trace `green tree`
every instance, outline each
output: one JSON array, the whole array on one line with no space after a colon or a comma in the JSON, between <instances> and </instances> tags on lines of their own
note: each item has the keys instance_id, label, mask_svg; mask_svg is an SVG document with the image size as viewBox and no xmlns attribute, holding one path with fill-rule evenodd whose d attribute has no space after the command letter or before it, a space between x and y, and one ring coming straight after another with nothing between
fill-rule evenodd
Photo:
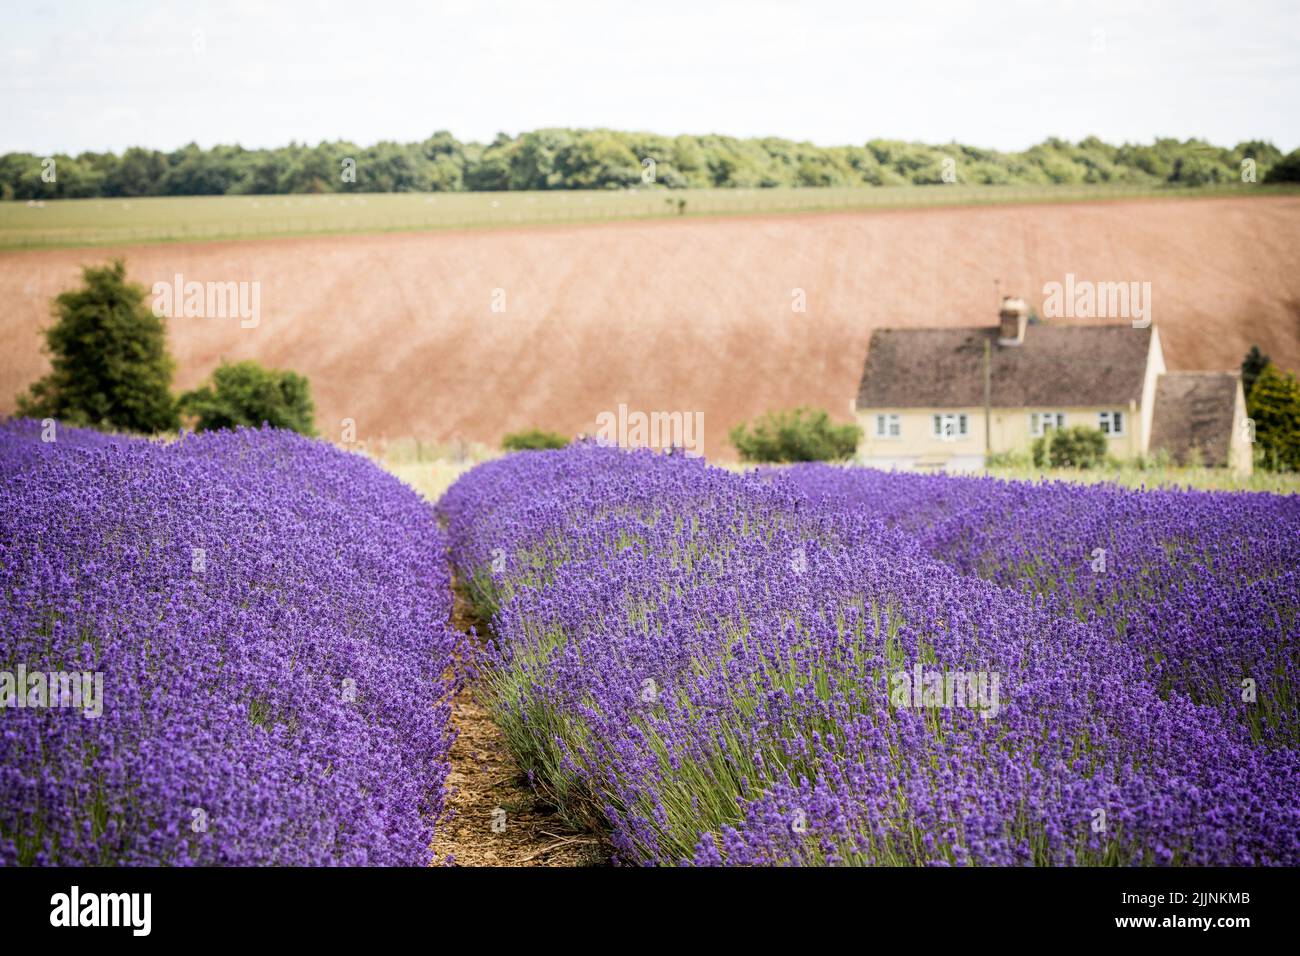
<instances>
[{"instance_id":1,"label":"green tree","mask_svg":"<svg viewBox=\"0 0 1300 956\"><path fill-rule=\"evenodd\" d=\"M1270 362L1269 356L1262 352L1257 345L1252 345L1242 362L1241 366L1242 384L1244 393L1248 399L1253 386L1260 373Z\"/></svg>"},{"instance_id":2,"label":"green tree","mask_svg":"<svg viewBox=\"0 0 1300 956\"><path fill-rule=\"evenodd\" d=\"M104 179L104 195L118 197L134 197L156 195L167 169L167 158L160 152L134 147L126 150L120 162L114 166Z\"/></svg>"},{"instance_id":3,"label":"green tree","mask_svg":"<svg viewBox=\"0 0 1300 956\"><path fill-rule=\"evenodd\" d=\"M275 155L270 153L254 154L244 167L241 180L232 189L232 193L262 195L275 194L279 189L280 164Z\"/></svg>"},{"instance_id":4,"label":"green tree","mask_svg":"<svg viewBox=\"0 0 1300 956\"><path fill-rule=\"evenodd\" d=\"M52 371L17 398L17 413L30 418L53 418L74 425L151 434L177 428L180 422L170 388L174 364L167 351L164 321L145 304L146 289L127 280L124 261L117 260L104 267L83 269L83 287L60 294L54 301L55 322L45 333L47 351L51 357Z\"/></svg>"},{"instance_id":5,"label":"green tree","mask_svg":"<svg viewBox=\"0 0 1300 956\"><path fill-rule=\"evenodd\" d=\"M480 152L476 151L467 158L472 160L466 167L464 179L466 188L472 191L502 191L510 188L511 174L511 158L515 148L514 141L504 133L499 133L493 143Z\"/></svg>"},{"instance_id":6,"label":"green tree","mask_svg":"<svg viewBox=\"0 0 1300 956\"><path fill-rule=\"evenodd\" d=\"M1196 140L1157 139L1153 144L1112 146L1093 136L1074 144L1054 137L1021 153L1005 153L952 143L941 146L876 139L862 146L824 147L773 137L746 139L713 135L668 137L606 130L546 129L499 137L490 145L447 143L448 155L456 153L464 172L461 181L469 189L600 188L636 185L634 158L652 157L659 163L656 182L670 188L713 186L742 187L923 184L941 182L945 157L956 159L962 183L1127 183L1152 185L1168 181L1191 185L1236 182L1244 157L1255 158L1263 172L1281 156L1270 143L1245 142L1230 150Z\"/></svg>"},{"instance_id":7,"label":"green tree","mask_svg":"<svg viewBox=\"0 0 1300 956\"><path fill-rule=\"evenodd\" d=\"M557 155L557 166L563 174L562 185L568 188L618 188L641 184L641 160L614 134L603 131L593 131L580 134ZM547 131L552 134L559 131Z\"/></svg>"},{"instance_id":8,"label":"green tree","mask_svg":"<svg viewBox=\"0 0 1300 956\"><path fill-rule=\"evenodd\" d=\"M570 442L564 436L554 432L548 432L536 429L507 434L502 441L503 450L511 451L559 449L566 447Z\"/></svg>"},{"instance_id":9,"label":"green tree","mask_svg":"<svg viewBox=\"0 0 1300 956\"><path fill-rule=\"evenodd\" d=\"M1258 375L1251 390L1248 404L1253 421L1258 459L1265 468L1291 471L1300 470L1300 384L1292 373L1284 373L1270 361Z\"/></svg>"},{"instance_id":10,"label":"green tree","mask_svg":"<svg viewBox=\"0 0 1300 956\"><path fill-rule=\"evenodd\" d=\"M1282 158L1283 154L1273 144L1263 141L1253 140L1240 143L1231 151L1231 160L1240 171L1243 160L1247 158L1254 160L1258 166L1257 172L1265 178L1268 170Z\"/></svg>"},{"instance_id":11,"label":"green tree","mask_svg":"<svg viewBox=\"0 0 1300 956\"><path fill-rule=\"evenodd\" d=\"M573 140L567 130L547 129L522 134L509 159L509 188L513 190L542 190L567 187L562 166L572 148Z\"/></svg>"},{"instance_id":12,"label":"green tree","mask_svg":"<svg viewBox=\"0 0 1300 956\"><path fill-rule=\"evenodd\" d=\"M731 442L738 450L743 461L752 462L785 463L808 461L844 461L854 454L861 436L861 429L855 425L835 425L825 410L800 407L794 410L769 413L750 425L742 424L732 429L729 435Z\"/></svg>"},{"instance_id":13,"label":"green tree","mask_svg":"<svg viewBox=\"0 0 1300 956\"><path fill-rule=\"evenodd\" d=\"M1169 181L1193 187L1232 181L1235 177L1222 163L1205 155L1194 154L1177 159Z\"/></svg>"},{"instance_id":14,"label":"green tree","mask_svg":"<svg viewBox=\"0 0 1300 956\"><path fill-rule=\"evenodd\" d=\"M167 195L222 195L235 191L235 187L249 171L237 158L239 154L225 147L218 147L210 151L201 150L197 145L191 144L172 156L174 161L158 185L158 192Z\"/></svg>"},{"instance_id":15,"label":"green tree","mask_svg":"<svg viewBox=\"0 0 1300 956\"><path fill-rule=\"evenodd\" d=\"M1228 149L1197 140L1156 139L1153 143L1112 146L1092 136L1075 143L1053 137L1020 153L1006 153L955 143L936 145L877 139L862 145L825 147L774 137L744 139L714 135L667 137L650 133L595 129L549 128L498 136L490 143L461 143L444 130L414 143L383 142L364 147L344 141L253 150L222 144L204 150L193 143L168 153L131 147L120 158L108 152L56 157L59 177L51 183L41 177L45 157L22 153L0 154L0 196L21 200L109 196L478 190L643 188L641 160L656 160L656 186L671 188L718 186L733 188L918 185L941 182L945 158L956 160L959 182L1001 184L1106 183L1207 185L1240 181L1243 159L1253 158L1266 182L1300 181L1300 152L1285 157L1270 143L1250 140ZM358 180L349 183L341 178L341 159L357 159Z\"/></svg>"},{"instance_id":16,"label":"green tree","mask_svg":"<svg viewBox=\"0 0 1300 956\"><path fill-rule=\"evenodd\" d=\"M287 429L306 435L315 435L314 410L308 379L292 371L267 369L253 360L222 364L212 374L210 382L181 396L180 403L182 412L194 418L197 431L232 429L238 426L259 427L265 423L273 427Z\"/></svg>"},{"instance_id":17,"label":"green tree","mask_svg":"<svg viewBox=\"0 0 1300 956\"><path fill-rule=\"evenodd\" d=\"M1265 183L1283 183L1300 182L1300 149L1296 149L1279 160L1270 167L1265 177Z\"/></svg>"},{"instance_id":18,"label":"green tree","mask_svg":"<svg viewBox=\"0 0 1300 956\"><path fill-rule=\"evenodd\" d=\"M279 184L277 192L290 193L323 194L336 191L342 183L342 156L335 156L332 147L324 143L313 149L302 149L290 160Z\"/></svg>"}]
</instances>

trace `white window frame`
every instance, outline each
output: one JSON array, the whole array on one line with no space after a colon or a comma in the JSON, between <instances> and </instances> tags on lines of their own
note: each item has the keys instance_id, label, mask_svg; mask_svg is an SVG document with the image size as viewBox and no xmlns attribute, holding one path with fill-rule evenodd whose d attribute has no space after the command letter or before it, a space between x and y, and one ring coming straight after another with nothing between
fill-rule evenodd
<instances>
[{"instance_id":1,"label":"white window frame","mask_svg":"<svg viewBox=\"0 0 1300 956\"><path fill-rule=\"evenodd\" d=\"M1108 437L1121 437L1126 434L1127 416L1123 410L1106 410L1098 413L1098 428Z\"/></svg>"},{"instance_id":2,"label":"white window frame","mask_svg":"<svg viewBox=\"0 0 1300 956\"><path fill-rule=\"evenodd\" d=\"M1036 411L1029 414L1030 435L1036 437L1041 437L1050 428L1061 429L1065 428L1065 413L1060 411Z\"/></svg>"},{"instance_id":3,"label":"white window frame","mask_svg":"<svg viewBox=\"0 0 1300 956\"><path fill-rule=\"evenodd\" d=\"M896 413L877 413L875 417L875 437L884 440L901 439L901 416Z\"/></svg>"},{"instance_id":4,"label":"white window frame","mask_svg":"<svg viewBox=\"0 0 1300 956\"><path fill-rule=\"evenodd\" d=\"M945 441L955 441L969 436L969 422L968 415L964 413L933 413L932 418L932 437ZM951 425L951 431L944 430L947 425Z\"/></svg>"}]
</instances>

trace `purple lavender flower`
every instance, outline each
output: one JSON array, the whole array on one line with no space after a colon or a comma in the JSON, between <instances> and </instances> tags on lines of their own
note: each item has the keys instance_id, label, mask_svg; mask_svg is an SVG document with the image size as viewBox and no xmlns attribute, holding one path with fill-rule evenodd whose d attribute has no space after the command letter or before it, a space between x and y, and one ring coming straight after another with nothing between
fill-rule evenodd
<instances>
[{"instance_id":1,"label":"purple lavender flower","mask_svg":"<svg viewBox=\"0 0 1300 956\"><path fill-rule=\"evenodd\" d=\"M60 427L55 443L42 443L32 422L0 425L0 670L84 672L102 674L102 715L92 718L70 709L5 707L0 714L0 864L428 864L433 823L442 810L450 743L451 660L458 639L451 627L446 544L430 509L413 492L366 461L286 432L245 430L191 436L170 444L116 438Z\"/></svg>"},{"instance_id":2,"label":"purple lavender flower","mask_svg":"<svg viewBox=\"0 0 1300 956\"><path fill-rule=\"evenodd\" d=\"M688 459L578 445L563 451L514 455L479 467L460 480L439 504L450 531L452 560L491 622L496 644L488 674L493 710L528 771L573 813L604 821L624 862L668 864L1295 864L1300 861L1300 765L1286 725L1294 700L1296 506L1293 500L1011 485L811 467L784 473L731 474ZM1259 712L1243 711L1236 699L1244 667L1271 696ZM1093 548L1109 549L1111 578L1090 577Z\"/></svg>"}]
</instances>

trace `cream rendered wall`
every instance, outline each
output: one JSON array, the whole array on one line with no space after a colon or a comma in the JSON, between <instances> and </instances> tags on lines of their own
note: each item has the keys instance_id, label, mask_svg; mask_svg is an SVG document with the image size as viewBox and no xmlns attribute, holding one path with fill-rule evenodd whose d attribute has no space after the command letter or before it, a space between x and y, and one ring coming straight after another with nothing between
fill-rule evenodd
<instances>
[{"instance_id":1,"label":"cream rendered wall","mask_svg":"<svg viewBox=\"0 0 1300 956\"><path fill-rule=\"evenodd\" d=\"M1247 476L1253 473L1253 456L1254 448L1246 422L1247 415L1243 388L1239 380L1237 385L1231 436L1230 440L1228 466L1239 475Z\"/></svg>"},{"instance_id":2,"label":"cream rendered wall","mask_svg":"<svg viewBox=\"0 0 1300 956\"><path fill-rule=\"evenodd\" d=\"M1108 436L1109 453L1119 459L1130 458L1137 454L1141 439L1138 433L1141 418L1135 414L1130 404L1129 408L1123 405L1103 406L1073 406L1033 409L1021 408L992 410L992 451L997 452L1029 452L1036 437L1031 431L1030 415L1034 412L1064 412L1066 428L1083 425L1092 428L1099 428L1099 415L1103 410L1124 412L1123 434Z\"/></svg>"},{"instance_id":3,"label":"cream rendered wall","mask_svg":"<svg viewBox=\"0 0 1300 956\"><path fill-rule=\"evenodd\" d=\"M876 460L905 460L899 466L905 466L911 459L932 460L944 460L955 457L984 456L984 420L983 407L975 408L919 409L884 408L858 412L858 422L864 433L858 449L858 458L865 461ZM968 435L948 440L934 437L932 433L932 414L951 414L968 415ZM876 414L896 414L900 416L901 434L900 438L877 438L875 434L875 418Z\"/></svg>"},{"instance_id":4,"label":"cream rendered wall","mask_svg":"<svg viewBox=\"0 0 1300 956\"><path fill-rule=\"evenodd\" d=\"M1139 434L1138 452L1146 454L1149 447L1155 401L1155 394L1158 377L1166 372L1166 368L1157 328L1153 324L1149 348L1141 401L1141 428Z\"/></svg>"},{"instance_id":5,"label":"cream rendered wall","mask_svg":"<svg viewBox=\"0 0 1300 956\"><path fill-rule=\"evenodd\" d=\"M946 409L918 409L884 408L857 411L857 420L863 431L857 457L864 462L882 464L886 467L932 466L951 460L982 459L984 454L984 409L979 406ZM1097 429L1101 410L1125 412L1124 434L1108 437L1110 454L1119 459L1131 458L1138 454L1145 437L1140 431L1143 419L1130 406L1073 406L1035 409L1015 408L992 408L990 414L991 450L996 453L1014 452L1029 453L1036 436L1031 434L1030 412L1064 412L1066 427L1081 424ZM949 441L932 436L932 415L964 412L968 417L969 435ZM896 414L900 416L901 434L899 438L878 438L875 434L876 414Z\"/></svg>"}]
</instances>

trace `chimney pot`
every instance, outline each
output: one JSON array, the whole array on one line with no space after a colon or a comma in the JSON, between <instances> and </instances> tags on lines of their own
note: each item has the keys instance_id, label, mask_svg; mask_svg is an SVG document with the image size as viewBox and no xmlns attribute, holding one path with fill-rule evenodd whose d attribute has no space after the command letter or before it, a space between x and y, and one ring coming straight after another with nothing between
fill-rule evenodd
<instances>
[{"instance_id":1,"label":"chimney pot","mask_svg":"<svg viewBox=\"0 0 1300 956\"><path fill-rule=\"evenodd\" d=\"M1000 320L998 345L1003 346L1017 346L1023 343L1028 317L1028 308L1025 302L1020 297L1004 296L1001 305L999 315Z\"/></svg>"}]
</instances>

